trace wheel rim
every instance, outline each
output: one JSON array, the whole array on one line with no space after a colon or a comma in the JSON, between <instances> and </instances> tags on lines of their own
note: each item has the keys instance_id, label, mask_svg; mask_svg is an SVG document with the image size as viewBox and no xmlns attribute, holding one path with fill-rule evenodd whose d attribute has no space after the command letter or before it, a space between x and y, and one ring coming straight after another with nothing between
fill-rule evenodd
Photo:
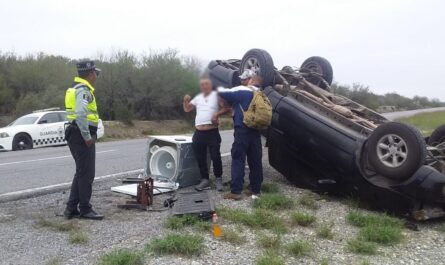
<instances>
[{"instance_id":1,"label":"wheel rim","mask_svg":"<svg viewBox=\"0 0 445 265\"><path fill-rule=\"evenodd\" d=\"M249 57L246 61L243 71L248 69L253 71L257 74L260 73L261 68L258 59L254 57Z\"/></svg>"},{"instance_id":2,"label":"wheel rim","mask_svg":"<svg viewBox=\"0 0 445 265\"><path fill-rule=\"evenodd\" d=\"M23 136L19 137L19 138L17 142L17 145L16 146L18 150L23 150L30 149L31 144L27 138Z\"/></svg>"},{"instance_id":3,"label":"wheel rim","mask_svg":"<svg viewBox=\"0 0 445 265\"><path fill-rule=\"evenodd\" d=\"M378 141L377 146L377 155L381 163L383 163L385 166L393 168L401 166L406 160L408 155L408 150L406 142L399 136L394 134L389 134L384 136Z\"/></svg>"}]
</instances>

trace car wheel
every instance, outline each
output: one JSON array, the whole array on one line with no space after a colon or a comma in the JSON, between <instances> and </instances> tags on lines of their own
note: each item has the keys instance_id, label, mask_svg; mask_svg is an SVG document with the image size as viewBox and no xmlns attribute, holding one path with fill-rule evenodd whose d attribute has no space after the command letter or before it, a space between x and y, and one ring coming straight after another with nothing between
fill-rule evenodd
<instances>
[{"instance_id":1,"label":"car wheel","mask_svg":"<svg viewBox=\"0 0 445 265\"><path fill-rule=\"evenodd\" d=\"M12 146L13 150L13 151L20 150L32 149L33 147L33 143L32 139L28 134L24 133L19 133L14 137Z\"/></svg>"},{"instance_id":2,"label":"car wheel","mask_svg":"<svg viewBox=\"0 0 445 265\"><path fill-rule=\"evenodd\" d=\"M300 72L311 72L317 74L306 78L309 82L324 89L328 89L326 85L320 77L321 77L331 86L333 79L333 69L329 61L324 58L316 56L314 56L305 60L301 66Z\"/></svg>"},{"instance_id":3,"label":"car wheel","mask_svg":"<svg viewBox=\"0 0 445 265\"><path fill-rule=\"evenodd\" d=\"M414 174L417 169L425 163L426 155L426 144L419 130L409 125L395 122L388 122L377 127L368 139L367 152L369 162L376 172L388 178L396 180L402 180L408 178Z\"/></svg>"},{"instance_id":4,"label":"car wheel","mask_svg":"<svg viewBox=\"0 0 445 265\"><path fill-rule=\"evenodd\" d=\"M433 146L437 146L437 145L442 143L445 142L445 125L442 125L435 129L431 135L428 140L428 145Z\"/></svg>"},{"instance_id":5,"label":"car wheel","mask_svg":"<svg viewBox=\"0 0 445 265\"><path fill-rule=\"evenodd\" d=\"M256 74L260 75L263 79L263 87L265 87L273 85L274 79L274 69L275 71L273 60L269 53L267 51L260 49L251 49L246 53L242 59L240 67L240 74L247 69L254 71Z\"/></svg>"}]
</instances>

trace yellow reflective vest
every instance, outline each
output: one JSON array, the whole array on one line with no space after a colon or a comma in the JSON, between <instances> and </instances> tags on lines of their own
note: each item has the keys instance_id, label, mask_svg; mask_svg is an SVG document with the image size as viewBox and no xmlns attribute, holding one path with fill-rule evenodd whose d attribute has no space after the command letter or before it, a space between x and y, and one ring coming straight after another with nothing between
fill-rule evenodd
<instances>
[{"instance_id":1,"label":"yellow reflective vest","mask_svg":"<svg viewBox=\"0 0 445 265\"><path fill-rule=\"evenodd\" d=\"M65 97L65 104L67 115L67 120L72 121L77 120L76 108L77 100L77 90L86 87L89 89L90 98L81 98L87 101L87 106L86 117L88 124L92 126L97 127L99 122L99 116L97 110L96 100L94 94L94 87L86 80L79 77L75 77L74 82L75 83L74 87L67 89Z\"/></svg>"}]
</instances>

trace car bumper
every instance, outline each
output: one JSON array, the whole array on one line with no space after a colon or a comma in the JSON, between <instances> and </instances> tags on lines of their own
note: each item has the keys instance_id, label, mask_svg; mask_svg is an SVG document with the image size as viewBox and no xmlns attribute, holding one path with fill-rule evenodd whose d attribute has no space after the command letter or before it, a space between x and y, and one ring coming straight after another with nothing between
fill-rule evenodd
<instances>
[{"instance_id":1,"label":"car bumper","mask_svg":"<svg viewBox=\"0 0 445 265\"><path fill-rule=\"evenodd\" d=\"M400 184L392 187L394 189L405 195L416 199L424 207L420 209L416 209L413 213L413 217L418 220L425 220L445 216L445 175L439 172L431 166L421 166L411 178Z\"/></svg>"},{"instance_id":2,"label":"car bumper","mask_svg":"<svg viewBox=\"0 0 445 265\"><path fill-rule=\"evenodd\" d=\"M11 151L12 149L12 145L13 137L7 137L5 138L0 138L0 151Z\"/></svg>"}]
</instances>

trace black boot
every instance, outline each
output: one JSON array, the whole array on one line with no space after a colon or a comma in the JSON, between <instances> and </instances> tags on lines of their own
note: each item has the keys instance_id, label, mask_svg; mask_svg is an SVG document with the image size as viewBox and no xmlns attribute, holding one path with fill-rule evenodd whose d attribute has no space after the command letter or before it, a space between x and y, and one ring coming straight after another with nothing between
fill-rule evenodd
<instances>
[{"instance_id":1,"label":"black boot","mask_svg":"<svg viewBox=\"0 0 445 265\"><path fill-rule=\"evenodd\" d=\"M104 216L96 213L96 212L92 210L89 212L84 214L80 214L80 218L84 219L97 220L101 220L105 217Z\"/></svg>"},{"instance_id":2,"label":"black boot","mask_svg":"<svg viewBox=\"0 0 445 265\"><path fill-rule=\"evenodd\" d=\"M72 210L67 208L64 211L63 216L64 214L65 219L69 220L73 218L78 218L80 216L80 212L76 209Z\"/></svg>"}]
</instances>

